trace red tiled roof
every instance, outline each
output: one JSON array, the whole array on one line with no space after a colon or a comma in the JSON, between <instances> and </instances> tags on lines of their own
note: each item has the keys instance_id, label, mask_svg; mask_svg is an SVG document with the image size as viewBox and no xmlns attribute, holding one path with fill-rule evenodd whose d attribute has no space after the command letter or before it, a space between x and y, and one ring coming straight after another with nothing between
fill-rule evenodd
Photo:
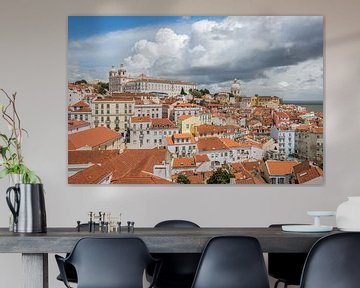
<instances>
[{"instance_id":1,"label":"red tiled roof","mask_svg":"<svg viewBox=\"0 0 360 288\"><path fill-rule=\"evenodd\" d=\"M180 139L193 138L192 134L188 133L177 133L179 134L175 134L173 135L175 139Z\"/></svg>"},{"instance_id":2,"label":"red tiled roof","mask_svg":"<svg viewBox=\"0 0 360 288\"><path fill-rule=\"evenodd\" d=\"M182 121L192 117L191 115L182 115L178 117L179 120L183 120Z\"/></svg>"},{"instance_id":3,"label":"red tiled roof","mask_svg":"<svg viewBox=\"0 0 360 288\"><path fill-rule=\"evenodd\" d=\"M81 150L77 151L68 151L68 163L69 165L76 164L90 164L88 163L96 164L100 164L112 159L114 157L118 155L119 155L119 150Z\"/></svg>"},{"instance_id":4,"label":"red tiled roof","mask_svg":"<svg viewBox=\"0 0 360 288\"><path fill-rule=\"evenodd\" d=\"M280 118L289 118L289 115L287 113L283 112L274 112L274 114L278 116Z\"/></svg>"},{"instance_id":5,"label":"red tiled roof","mask_svg":"<svg viewBox=\"0 0 360 288\"><path fill-rule=\"evenodd\" d=\"M266 163L267 168L270 175L287 175L292 173L293 171L293 167L298 164L296 161L281 161L271 160L267 160Z\"/></svg>"},{"instance_id":6,"label":"red tiled roof","mask_svg":"<svg viewBox=\"0 0 360 288\"><path fill-rule=\"evenodd\" d=\"M185 107L192 108L190 107L195 108L199 108L203 107L196 104L188 103L178 103L175 107L176 108L181 107Z\"/></svg>"},{"instance_id":7,"label":"red tiled roof","mask_svg":"<svg viewBox=\"0 0 360 288\"><path fill-rule=\"evenodd\" d=\"M104 127L96 127L79 132L68 135L68 150L76 150L86 146L92 147L90 148L96 147L111 141L114 141L121 138L120 134L108 128Z\"/></svg>"},{"instance_id":8,"label":"red tiled roof","mask_svg":"<svg viewBox=\"0 0 360 288\"><path fill-rule=\"evenodd\" d=\"M81 120L68 120L68 130L74 129L82 127L89 126L90 124L89 122Z\"/></svg>"},{"instance_id":9,"label":"red tiled roof","mask_svg":"<svg viewBox=\"0 0 360 288\"><path fill-rule=\"evenodd\" d=\"M111 175L113 173L112 172L99 165L94 165L77 173L73 175L68 178L68 183L71 184L98 184L107 177Z\"/></svg>"},{"instance_id":10,"label":"red tiled roof","mask_svg":"<svg viewBox=\"0 0 360 288\"><path fill-rule=\"evenodd\" d=\"M174 158L173 160L172 167L175 168L191 167L195 167L196 165L195 161L193 157L186 157L182 158Z\"/></svg>"},{"instance_id":11,"label":"red tiled roof","mask_svg":"<svg viewBox=\"0 0 360 288\"><path fill-rule=\"evenodd\" d=\"M200 138L197 143L199 152L205 151L209 151L218 150L228 149L228 147L217 137L211 137L207 138Z\"/></svg>"},{"instance_id":12,"label":"red tiled roof","mask_svg":"<svg viewBox=\"0 0 360 288\"><path fill-rule=\"evenodd\" d=\"M196 131L200 134L215 133L233 133L241 128L240 126L232 125L215 125L203 124L195 127Z\"/></svg>"},{"instance_id":13,"label":"red tiled roof","mask_svg":"<svg viewBox=\"0 0 360 288\"><path fill-rule=\"evenodd\" d=\"M296 179L299 185L310 181L319 177L321 177L323 176L323 172L322 171L319 167L315 166L316 167L311 167L308 169L300 173L297 173L296 175Z\"/></svg>"},{"instance_id":14,"label":"red tiled roof","mask_svg":"<svg viewBox=\"0 0 360 288\"><path fill-rule=\"evenodd\" d=\"M175 123L171 121L167 118L162 118L158 119L151 119L153 129L154 128L164 126L168 127L169 128L174 128L176 127Z\"/></svg>"},{"instance_id":15,"label":"red tiled roof","mask_svg":"<svg viewBox=\"0 0 360 288\"><path fill-rule=\"evenodd\" d=\"M150 117L149 116L145 116L139 117L134 116L132 117L131 118L131 123L137 123L146 122L150 122L152 121Z\"/></svg>"},{"instance_id":16,"label":"red tiled roof","mask_svg":"<svg viewBox=\"0 0 360 288\"><path fill-rule=\"evenodd\" d=\"M72 107L89 107L89 104L83 101L80 101L72 105Z\"/></svg>"},{"instance_id":17,"label":"red tiled roof","mask_svg":"<svg viewBox=\"0 0 360 288\"><path fill-rule=\"evenodd\" d=\"M198 163L210 161L209 157L205 154L204 155L200 155L198 154L194 156L196 162Z\"/></svg>"}]
</instances>

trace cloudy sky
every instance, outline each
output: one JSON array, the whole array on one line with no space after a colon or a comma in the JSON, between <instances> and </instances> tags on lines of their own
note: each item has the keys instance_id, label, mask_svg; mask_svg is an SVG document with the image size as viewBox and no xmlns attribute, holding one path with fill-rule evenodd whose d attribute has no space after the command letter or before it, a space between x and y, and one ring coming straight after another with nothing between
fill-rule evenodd
<instances>
[{"instance_id":1,"label":"cloudy sky","mask_svg":"<svg viewBox=\"0 0 360 288\"><path fill-rule=\"evenodd\" d=\"M112 65L118 66L123 62L129 74L134 75L142 73L163 78L185 80L196 82L200 88L207 87L211 92L228 91L233 79L238 78L242 86L242 94L249 96L256 94L263 95L277 95L288 100L323 100L323 16L304 16L196 17L92 16L70 16L68 20L68 81L100 79L107 82L108 72Z\"/></svg>"}]
</instances>

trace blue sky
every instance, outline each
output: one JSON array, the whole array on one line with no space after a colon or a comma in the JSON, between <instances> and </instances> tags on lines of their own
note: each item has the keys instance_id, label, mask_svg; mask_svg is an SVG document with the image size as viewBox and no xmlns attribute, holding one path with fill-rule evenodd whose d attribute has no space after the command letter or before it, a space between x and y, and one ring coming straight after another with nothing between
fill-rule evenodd
<instances>
[{"instance_id":1,"label":"blue sky","mask_svg":"<svg viewBox=\"0 0 360 288\"><path fill-rule=\"evenodd\" d=\"M206 16L148 16L142 16L68 16L68 37L69 41L76 40L80 40L91 36L104 34L105 33L130 29L138 27L149 26L157 26L166 25L183 22L187 22L188 23L205 19L220 20L224 18L223 16L214 16L210 17Z\"/></svg>"},{"instance_id":2,"label":"blue sky","mask_svg":"<svg viewBox=\"0 0 360 288\"><path fill-rule=\"evenodd\" d=\"M131 77L142 73L156 77L196 82L199 88L206 88L213 92L228 91L234 78L239 79L242 87L242 95L250 96L255 94L264 95L276 95L288 100L316 101L323 100L323 16L318 16L148 16L68 16L68 78L70 82L82 79L108 81L108 73L113 65L117 67L123 62Z\"/></svg>"}]
</instances>

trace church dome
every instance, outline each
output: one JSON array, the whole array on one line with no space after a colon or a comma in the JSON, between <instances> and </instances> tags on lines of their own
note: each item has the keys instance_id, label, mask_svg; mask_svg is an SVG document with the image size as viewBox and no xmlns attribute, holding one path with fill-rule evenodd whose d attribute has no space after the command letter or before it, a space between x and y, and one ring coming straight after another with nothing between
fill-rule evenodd
<instances>
[{"instance_id":1,"label":"church dome","mask_svg":"<svg viewBox=\"0 0 360 288\"><path fill-rule=\"evenodd\" d=\"M234 79L234 80L231 86L231 93L235 95L240 95L240 88L241 90L240 82L239 84L237 79Z\"/></svg>"}]
</instances>

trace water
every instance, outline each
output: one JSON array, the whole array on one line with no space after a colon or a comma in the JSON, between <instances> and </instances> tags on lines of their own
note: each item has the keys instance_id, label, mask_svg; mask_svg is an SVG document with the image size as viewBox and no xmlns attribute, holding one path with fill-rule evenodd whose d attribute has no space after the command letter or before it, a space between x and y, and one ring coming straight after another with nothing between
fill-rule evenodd
<instances>
[{"instance_id":1,"label":"water","mask_svg":"<svg viewBox=\"0 0 360 288\"><path fill-rule=\"evenodd\" d=\"M312 111L317 112L323 112L323 103L321 102L310 102L296 101L290 102L284 101L285 104L292 104L302 106L306 108L308 112Z\"/></svg>"}]
</instances>

